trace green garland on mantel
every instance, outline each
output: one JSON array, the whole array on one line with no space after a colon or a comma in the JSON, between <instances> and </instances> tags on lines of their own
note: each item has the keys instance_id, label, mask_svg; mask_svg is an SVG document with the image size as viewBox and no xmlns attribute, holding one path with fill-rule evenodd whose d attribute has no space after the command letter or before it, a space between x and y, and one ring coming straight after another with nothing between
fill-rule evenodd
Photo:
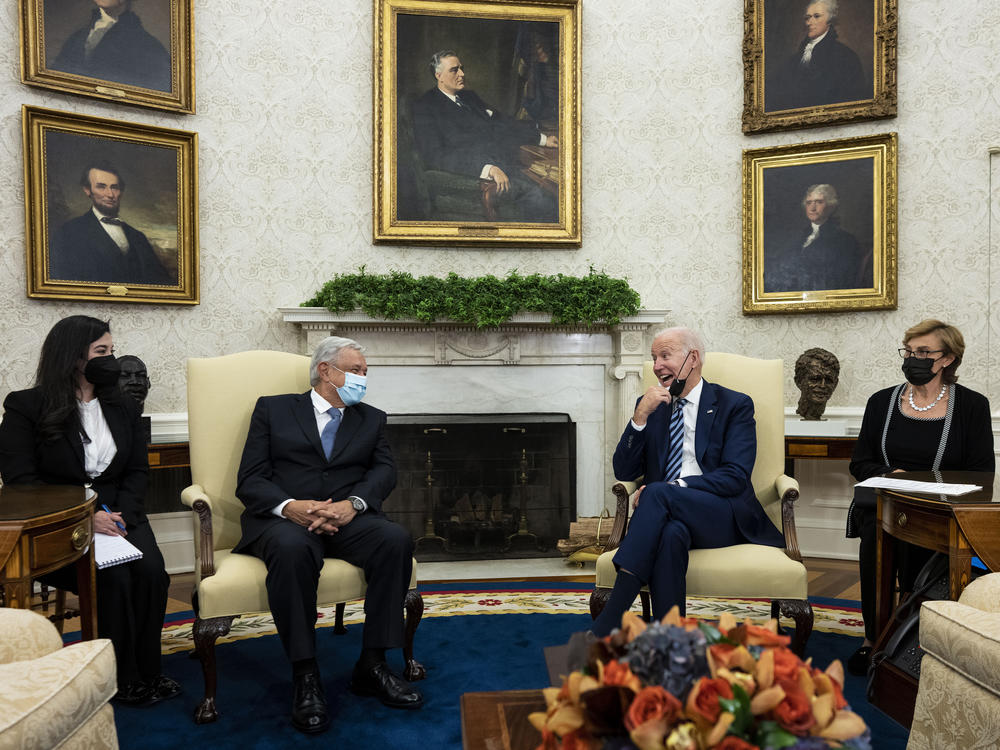
<instances>
[{"instance_id":1,"label":"green garland on mantel","mask_svg":"<svg viewBox=\"0 0 1000 750\"><path fill-rule=\"evenodd\" d=\"M356 274L339 274L325 284L315 296L300 306L307 307L323 307L335 313L360 309L371 317L387 319L413 318L429 324L442 318L472 324L480 328L500 325L519 312L551 313L553 324L618 324L622 317L636 314L640 308L640 295L622 279L614 279L591 268L588 276L580 277L559 274L551 277L535 274L524 276L512 271L503 279L491 275L468 278L450 272L446 278L428 276L414 277L408 272L393 271L387 274L367 274L363 265Z\"/></svg>"}]
</instances>

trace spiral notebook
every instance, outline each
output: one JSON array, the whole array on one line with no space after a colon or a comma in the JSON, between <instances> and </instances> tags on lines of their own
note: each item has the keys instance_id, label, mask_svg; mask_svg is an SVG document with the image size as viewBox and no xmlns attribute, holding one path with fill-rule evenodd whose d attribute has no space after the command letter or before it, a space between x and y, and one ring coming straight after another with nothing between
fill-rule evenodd
<instances>
[{"instance_id":1,"label":"spiral notebook","mask_svg":"<svg viewBox=\"0 0 1000 750\"><path fill-rule=\"evenodd\" d=\"M96 568L101 569L141 559L144 553L128 541L126 537L95 533L94 538L95 549L94 550Z\"/></svg>"}]
</instances>

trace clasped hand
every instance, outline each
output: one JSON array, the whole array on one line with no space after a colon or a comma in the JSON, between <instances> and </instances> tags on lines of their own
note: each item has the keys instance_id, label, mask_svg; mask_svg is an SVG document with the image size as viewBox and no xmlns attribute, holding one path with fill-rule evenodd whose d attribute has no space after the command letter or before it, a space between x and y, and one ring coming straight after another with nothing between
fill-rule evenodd
<instances>
[{"instance_id":1,"label":"clasped hand","mask_svg":"<svg viewBox=\"0 0 1000 750\"><path fill-rule=\"evenodd\" d=\"M311 532L319 534L334 534L353 520L357 512L349 500L333 501L329 498L323 501L311 500L293 500L285 505L282 511L285 516L294 522L305 527Z\"/></svg>"}]
</instances>

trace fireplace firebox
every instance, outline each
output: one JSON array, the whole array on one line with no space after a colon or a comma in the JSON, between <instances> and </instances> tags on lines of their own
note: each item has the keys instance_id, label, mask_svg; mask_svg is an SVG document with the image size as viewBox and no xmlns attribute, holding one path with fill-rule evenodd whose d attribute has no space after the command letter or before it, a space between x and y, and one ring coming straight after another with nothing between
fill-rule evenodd
<instances>
[{"instance_id":1,"label":"fireplace firebox","mask_svg":"<svg viewBox=\"0 0 1000 750\"><path fill-rule=\"evenodd\" d=\"M397 467L397 485L383 506L387 516L408 528L414 538L416 559L423 561L490 559L557 556L556 541L567 536L576 508L575 425L567 414L394 414L389 416L387 434Z\"/></svg>"}]
</instances>

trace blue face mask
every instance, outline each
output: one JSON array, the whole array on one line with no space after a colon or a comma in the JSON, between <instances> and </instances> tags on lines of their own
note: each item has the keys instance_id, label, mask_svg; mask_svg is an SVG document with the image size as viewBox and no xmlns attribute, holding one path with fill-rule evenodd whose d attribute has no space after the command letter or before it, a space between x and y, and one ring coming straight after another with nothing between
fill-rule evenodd
<instances>
[{"instance_id":1,"label":"blue face mask","mask_svg":"<svg viewBox=\"0 0 1000 750\"><path fill-rule=\"evenodd\" d=\"M335 387L340 398L346 406L350 406L355 405L361 402L366 392L366 376L356 375L358 374L343 371L335 367L333 368L345 374L345 382L343 386L339 387Z\"/></svg>"}]
</instances>

